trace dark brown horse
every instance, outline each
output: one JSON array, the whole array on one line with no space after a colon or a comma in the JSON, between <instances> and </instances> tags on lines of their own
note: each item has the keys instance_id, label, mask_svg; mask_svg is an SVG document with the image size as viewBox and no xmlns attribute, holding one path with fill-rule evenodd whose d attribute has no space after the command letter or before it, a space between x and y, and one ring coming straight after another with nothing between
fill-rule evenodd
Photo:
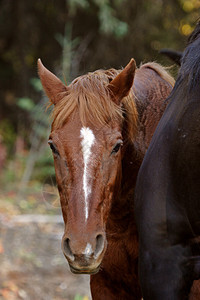
<instances>
[{"instance_id":1,"label":"dark brown horse","mask_svg":"<svg viewBox=\"0 0 200 300\"><path fill-rule=\"evenodd\" d=\"M200 299L200 286L198 281L200 277L200 21L189 38L187 47L183 53L181 61L181 66L175 86L168 100L169 104L157 128L141 166L137 181L135 199L135 213L139 234L140 253L139 258L140 279L144 300L171 300ZM191 286L194 282L195 284L190 295Z\"/></svg>"},{"instance_id":2,"label":"dark brown horse","mask_svg":"<svg viewBox=\"0 0 200 300\"><path fill-rule=\"evenodd\" d=\"M181 61L183 53L182 52L170 49L161 49L160 52L160 54L162 54L168 57L169 58L178 65L180 66L181 65Z\"/></svg>"},{"instance_id":3,"label":"dark brown horse","mask_svg":"<svg viewBox=\"0 0 200 300\"><path fill-rule=\"evenodd\" d=\"M65 86L60 80L43 66L40 60L38 61L39 75L46 94L54 105L52 129L49 139L49 144L53 152L57 183L60 195L62 211L65 224L65 230L62 242L63 252L68 261L72 272L78 274L82 273L91 274L91 290L93 299L126 300L135 299L142 299L138 279L138 241L133 212L133 196L136 178L140 166L157 124L165 108L164 100L172 90L173 80L162 67L154 63L146 63L137 70L133 58L123 70L110 69L105 71L101 70L76 78L69 86Z\"/></svg>"}]
</instances>

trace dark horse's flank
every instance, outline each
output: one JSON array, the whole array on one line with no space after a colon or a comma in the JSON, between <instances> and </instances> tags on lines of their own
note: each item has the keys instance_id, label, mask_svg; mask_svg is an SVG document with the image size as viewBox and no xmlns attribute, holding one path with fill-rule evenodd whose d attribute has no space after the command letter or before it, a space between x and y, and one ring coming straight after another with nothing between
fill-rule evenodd
<instances>
[{"instance_id":1,"label":"dark horse's flank","mask_svg":"<svg viewBox=\"0 0 200 300\"><path fill-rule=\"evenodd\" d=\"M168 100L169 104L155 132L139 172L136 186L135 209L136 222L139 233L139 267L140 279L144 300L179 300L188 299L193 280L200 278L200 153L200 21L189 38L187 46L183 54L182 63L175 86Z\"/></svg>"}]
</instances>

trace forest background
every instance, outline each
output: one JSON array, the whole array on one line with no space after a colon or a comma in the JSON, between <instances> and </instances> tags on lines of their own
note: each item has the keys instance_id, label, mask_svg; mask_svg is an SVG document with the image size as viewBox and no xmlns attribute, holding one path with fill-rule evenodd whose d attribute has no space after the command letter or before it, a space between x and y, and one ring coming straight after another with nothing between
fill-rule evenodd
<instances>
[{"instance_id":1,"label":"forest background","mask_svg":"<svg viewBox=\"0 0 200 300\"><path fill-rule=\"evenodd\" d=\"M188 36L195 26L196 22L200 15L200 0L131 0L35 0L21 0L17 1L7 0L0 0L0 213L7 213L12 214L29 212L46 213L54 213L54 207L58 207L56 190L53 186L55 182L52 156L47 144L50 127L49 114L45 112L45 105L48 101L42 91L41 85L37 75L37 59L41 58L46 67L67 83L79 75L101 68L120 68L126 65L132 57L136 60L138 66L141 62L156 61L166 66L172 66L172 62L158 53L161 48L170 48L183 51ZM176 68L172 68L172 73L176 76Z\"/></svg>"},{"instance_id":2,"label":"forest background","mask_svg":"<svg viewBox=\"0 0 200 300\"><path fill-rule=\"evenodd\" d=\"M133 56L138 66L142 62L155 61L169 68L170 72L176 77L178 68L171 60L158 53L163 47L183 51L188 37L200 16L200 0L56 0L0 0L0 266L0 300L30 300L35 299L44 300L48 299L65 300L90 300L89 278L85 275L74 276L69 270L65 259L60 248L61 239L63 234L63 223L60 210L59 198L56 187L52 155L47 143L50 130L50 110L46 111L48 100L44 94L37 73L37 59L40 58L46 67L54 73L64 82L70 83L75 77L97 69L120 68L124 67Z\"/></svg>"}]
</instances>

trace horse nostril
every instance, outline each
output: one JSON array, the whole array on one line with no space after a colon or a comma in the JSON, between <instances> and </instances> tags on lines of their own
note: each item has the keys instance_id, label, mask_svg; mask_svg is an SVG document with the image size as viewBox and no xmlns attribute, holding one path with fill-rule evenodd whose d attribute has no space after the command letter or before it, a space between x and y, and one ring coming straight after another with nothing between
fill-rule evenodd
<instances>
[{"instance_id":1,"label":"horse nostril","mask_svg":"<svg viewBox=\"0 0 200 300\"><path fill-rule=\"evenodd\" d=\"M75 259L70 247L70 242L69 238L68 238L64 240L63 243L63 250L64 254L66 257L68 259L72 261L74 261L74 259Z\"/></svg>"},{"instance_id":2,"label":"horse nostril","mask_svg":"<svg viewBox=\"0 0 200 300\"><path fill-rule=\"evenodd\" d=\"M96 238L96 248L94 252L94 257L97 258L98 258L98 257L102 252L104 248L104 238L102 234L98 234Z\"/></svg>"}]
</instances>

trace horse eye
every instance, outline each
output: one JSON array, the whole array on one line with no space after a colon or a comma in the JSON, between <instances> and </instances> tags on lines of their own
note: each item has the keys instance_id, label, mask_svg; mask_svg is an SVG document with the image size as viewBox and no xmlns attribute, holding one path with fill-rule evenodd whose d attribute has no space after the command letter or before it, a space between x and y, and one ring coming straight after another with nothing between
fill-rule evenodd
<instances>
[{"instance_id":1,"label":"horse eye","mask_svg":"<svg viewBox=\"0 0 200 300\"><path fill-rule=\"evenodd\" d=\"M48 143L51 149L54 154L59 155L59 153L56 147L53 143L52 140L49 140Z\"/></svg>"},{"instance_id":2,"label":"horse eye","mask_svg":"<svg viewBox=\"0 0 200 300\"><path fill-rule=\"evenodd\" d=\"M120 139L120 142L119 140L113 148L111 154L116 153L117 153L123 144L123 143Z\"/></svg>"}]
</instances>

